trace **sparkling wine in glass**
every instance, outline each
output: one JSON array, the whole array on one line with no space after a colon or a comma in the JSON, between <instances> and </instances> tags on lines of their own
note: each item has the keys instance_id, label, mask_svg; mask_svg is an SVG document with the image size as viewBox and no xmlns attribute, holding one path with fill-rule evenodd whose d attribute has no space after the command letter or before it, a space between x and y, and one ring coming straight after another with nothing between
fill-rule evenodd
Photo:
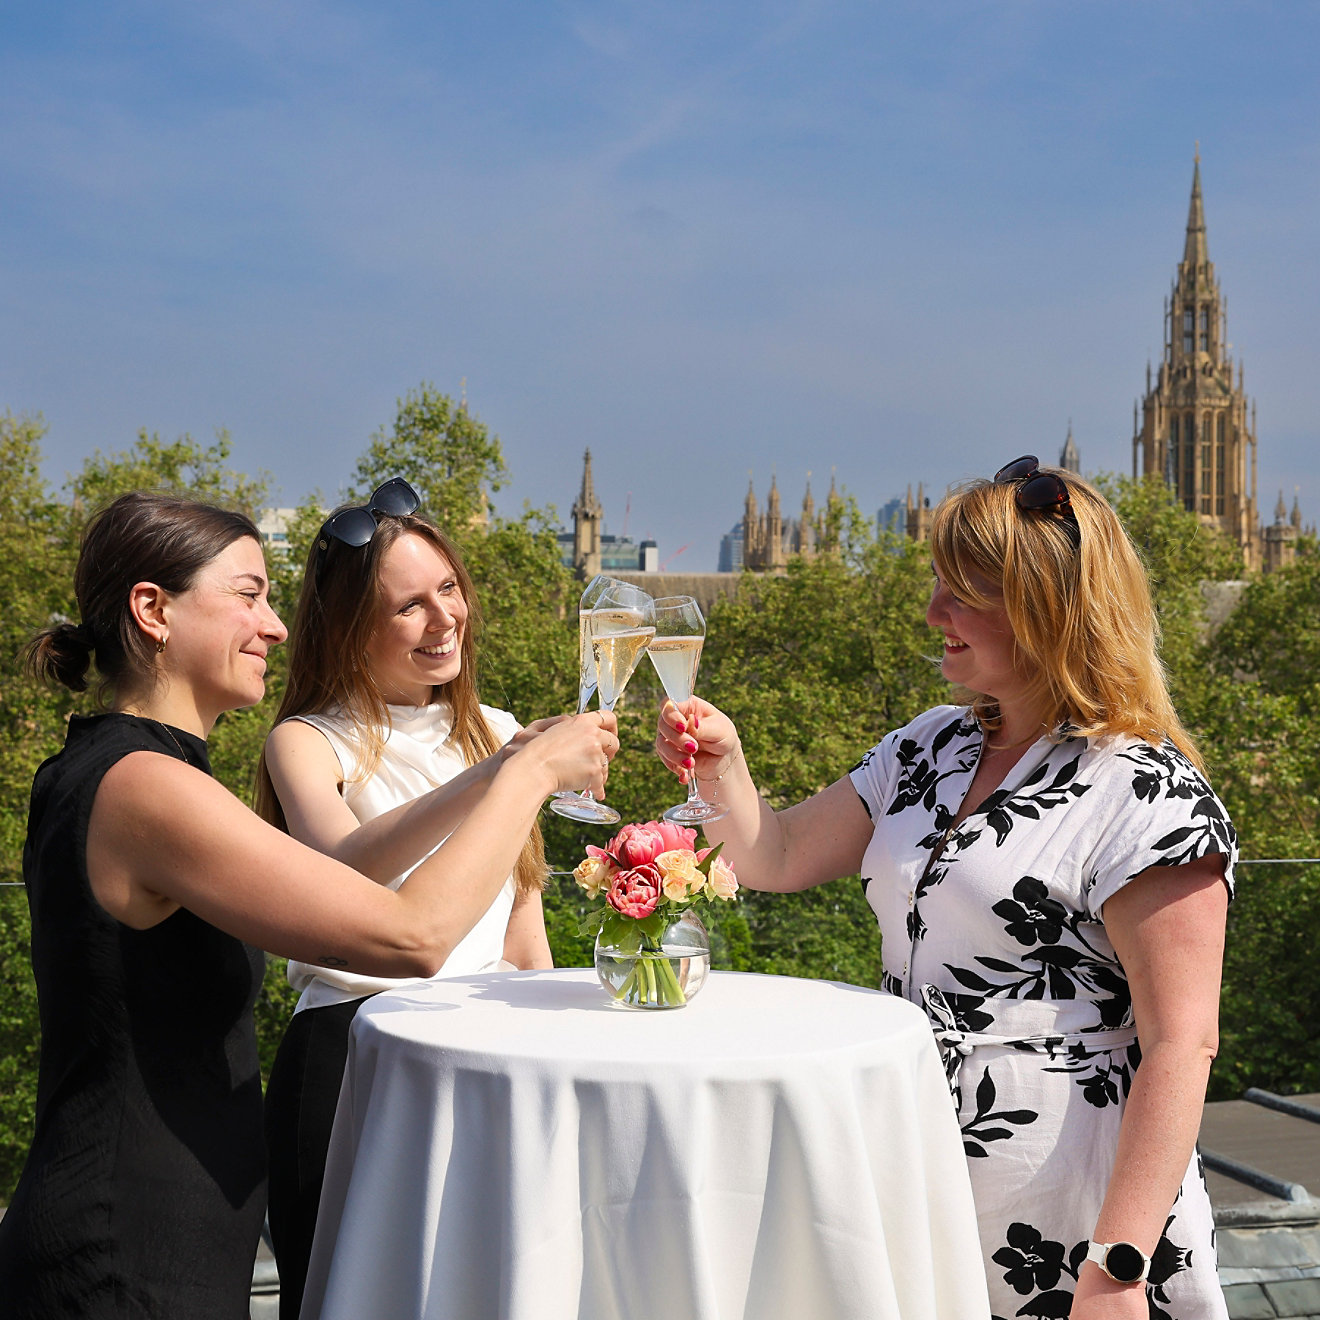
<instances>
[{"instance_id":1,"label":"sparkling wine in glass","mask_svg":"<svg viewBox=\"0 0 1320 1320\"><path fill-rule=\"evenodd\" d=\"M604 574L597 574L587 585L580 598L578 617L579 622L580 664L578 714L584 713L597 687L597 674L589 627L590 614L595 604L606 591L613 586L627 586L621 580Z\"/></svg>"},{"instance_id":2,"label":"sparkling wine in glass","mask_svg":"<svg viewBox=\"0 0 1320 1320\"><path fill-rule=\"evenodd\" d=\"M587 585L580 598L578 614L579 628L579 694L577 713L581 714L586 711L597 686L596 667L589 629L589 618L592 607L602 594L612 585L627 585L619 579L603 574L597 574ZM581 794L570 790L562 790L552 795L556 798L570 798L580 801L585 801Z\"/></svg>"},{"instance_id":3,"label":"sparkling wine in glass","mask_svg":"<svg viewBox=\"0 0 1320 1320\"><path fill-rule=\"evenodd\" d=\"M705 619L696 600L689 596L661 597L654 602L655 631L648 652L668 698L676 704L684 703L693 696L706 630ZM688 824L717 819L727 814L727 808L705 801L698 791L695 774L689 774L687 801L664 811L664 818L679 823Z\"/></svg>"},{"instance_id":4,"label":"sparkling wine in glass","mask_svg":"<svg viewBox=\"0 0 1320 1320\"><path fill-rule=\"evenodd\" d=\"M612 710L654 635L653 602L649 594L622 581L612 581L598 597L586 617L585 641L590 646L600 709ZM609 824L617 823L621 818L616 811L595 799L588 789L579 793L555 797L549 805L555 813L580 821Z\"/></svg>"}]
</instances>

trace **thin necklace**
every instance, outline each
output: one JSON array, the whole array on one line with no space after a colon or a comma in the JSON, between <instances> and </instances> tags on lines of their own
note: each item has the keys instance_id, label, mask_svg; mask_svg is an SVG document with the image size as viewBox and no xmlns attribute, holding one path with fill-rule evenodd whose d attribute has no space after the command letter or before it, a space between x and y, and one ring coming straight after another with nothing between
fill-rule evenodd
<instances>
[{"instance_id":1,"label":"thin necklace","mask_svg":"<svg viewBox=\"0 0 1320 1320\"><path fill-rule=\"evenodd\" d=\"M152 717L152 721L158 725L166 734L178 750L182 759L187 763L191 764L190 760L187 753L174 734L170 727L158 719Z\"/></svg>"}]
</instances>

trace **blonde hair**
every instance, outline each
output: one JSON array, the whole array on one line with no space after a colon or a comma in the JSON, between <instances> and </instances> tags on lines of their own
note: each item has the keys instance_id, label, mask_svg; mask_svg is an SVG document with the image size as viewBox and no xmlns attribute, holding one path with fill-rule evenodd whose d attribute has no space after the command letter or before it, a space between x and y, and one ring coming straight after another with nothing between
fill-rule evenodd
<instances>
[{"instance_id":1,"label":"blonde hair","mask_svg":"<svg viewBox=\"0 0 1320 1320\"><path fill-rule=\"evenodd\" d=\"M388 707L372 676L367 650L383 603L381 572L386 553L401 537L410 533L423 539L449 562L469 612L460 647L461 665L456 678L433 691L433 700L445 700L452 710L452 738L469 766L499 751L500 744L481 711L475 678L477 637L481 627L481 613L475 590L457 546L434 524L420 515L380 515L374 537L361 548L328 537L328 548L320 554L315 541L309 551L302 588L289 639L288 679L275 722L338 708L353 725L361 747L350 780L368 780L379 764L390 727ZM540 891L548 873L540 826L534 825L513 871L519 892ZM257 768L255 809L266 820L287 832L287 823L268 771L264 749Z\"/></svg>"},{"instance_id":2,"label":"blonde hair","mask_svg":"<svg viewBox=\"0 0 1320 1320\"><path fill-rule=\"evenodd\" d=\"M1024 668L1033 673L1026 692L1053 728L1067 721L1072 733L1085 736L1125 733L1157 746L1167 738L1198 768L1203 767L1198 751L1174 709L1158 652L1159 630L1145 570L1137 550L1114 511L1095 488L1071 472L1042 467L1065 480L1081 543L1074 545L1072 529L1061 512L1018 508L1015 483L975 480L952 490L933 512L931 544L936 569L955 596L980 609L996 604L975 583L988 581L1002 591L1003 604ZM986 729L1000 726L997 701L985 694L959 688L957 698L968 702Z\"/></svg>"}]
</instances>

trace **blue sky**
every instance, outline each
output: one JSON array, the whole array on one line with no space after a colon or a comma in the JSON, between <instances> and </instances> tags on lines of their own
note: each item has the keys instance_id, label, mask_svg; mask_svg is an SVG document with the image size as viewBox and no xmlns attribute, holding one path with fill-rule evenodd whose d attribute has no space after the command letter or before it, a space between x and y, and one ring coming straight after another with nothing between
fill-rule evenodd
<instances>
[{"instance_id":1,"label":"blue sky","mask_svg":"<svg viewBox=\"0 0 1320 1320\"><path fill-rule=\"evenodd\" d=\"M392 421L396 399L425 380L458 395L501 437L513 478L498 503L571 506L588 444L611 531L653 536L673 568L713 569L720 535L739 517L750 470L762 502L773 468L788 506L797 506L808 468L819 499L834 473L868 511L921 480L933 491L1029 450L1054 458L1071 423L1087 470L1130 470L1132 404L1160 347L1162 302L1181 254L1195 141L1200 141L1210 252L1228 300L1228 333L1258 407L1261 508L1298 488L1308 522L1320 517L1317 218L1320 213L1320 91L1313 71L1320 7L1309 3L945 2L605 0L468 4L301 0L66 0L50 6L0 0L0 409L45 415L48 476L57 484L93 450L127 448L139 428L206 439L227 427L238 468L268 471L284 503L317 488L334 499L373 430Z\"/></svg>"}]
</instances>

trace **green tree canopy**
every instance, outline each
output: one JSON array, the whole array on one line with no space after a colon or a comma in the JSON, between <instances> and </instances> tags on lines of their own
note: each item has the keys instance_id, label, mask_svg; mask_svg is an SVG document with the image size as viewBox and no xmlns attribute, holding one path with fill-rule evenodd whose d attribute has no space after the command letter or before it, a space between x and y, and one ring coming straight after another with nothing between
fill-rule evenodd
<instances>
[{"instance_id":1,"label":"green tree canopy","mask_svg":"<svg viewBox=\"0 0 1320 1320\"><path fill-rule=\"evenodd\" d=\"M377 485L390 476L403 476L420 493L425 509L448 529L464 528L489 516L489 495L499 490L508 476L500 441L460 403L425 383L399 400L393 427L377 430L357 464L349 488L349 499L364 500Z\"/></svg>"}]
</instances>

